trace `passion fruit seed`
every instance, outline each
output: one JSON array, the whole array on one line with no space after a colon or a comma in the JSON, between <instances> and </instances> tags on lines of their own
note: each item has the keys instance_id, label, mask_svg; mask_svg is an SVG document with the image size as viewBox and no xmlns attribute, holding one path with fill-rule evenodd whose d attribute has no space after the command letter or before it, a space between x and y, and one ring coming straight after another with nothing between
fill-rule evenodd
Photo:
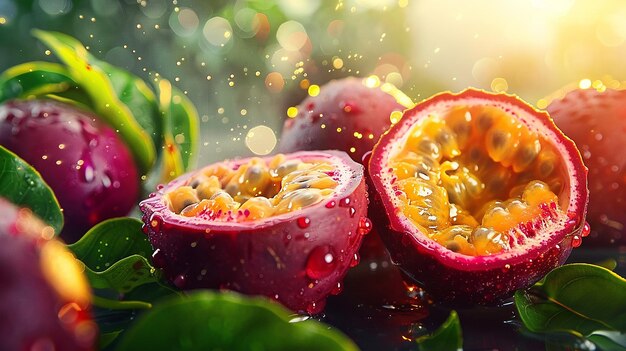
<instances>
[{"instance_id":1,"label":"passion fruit seed","mask_svg":"<svg viewBox=\"0 0 626 351\"><path fill-rule=\"evenodd\" d=\"M331 175L335 168L327 162L304 162L297 160L286 160L284 155L278 154L267 163L262 158L253 158L246 164L240 166L236 169L230 169L220 165L205 169L189 180L186 184L168 192L165 196L169 209L178 214L189 217L200 217L220 221L250 221L290 212L315 204L332 195L337 184Z\"/></svg>"},{"instance_id":2,"label":"passion fruit seed","mask_svg":"<svg viewBox=\"0 0 626 351\"><path fill-rule=\"evenodd\" d=\"M491 107L456 107L442 116L431 115L414 125L397 153L391 157L389 163L393 176L393 188L403 214L415 225L435 241L450 250L467 255L478 256L497 254L523 244L541 230L564 218L566 213L561 209L558 194L562 191L563 185L559 159L549 142L518 121L516 117L499 108Z\"/></svg>"}]
</instances>

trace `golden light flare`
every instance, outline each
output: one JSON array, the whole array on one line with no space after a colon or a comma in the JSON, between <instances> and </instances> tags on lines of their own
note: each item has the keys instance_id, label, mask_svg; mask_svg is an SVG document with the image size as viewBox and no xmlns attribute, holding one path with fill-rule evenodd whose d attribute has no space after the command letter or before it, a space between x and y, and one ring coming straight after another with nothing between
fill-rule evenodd
<instances>
[{"instance_id":1,"label":"golden light flare","mask_svg":"<svg viewBox=\"0 0 626 351\"><path fill-rule=\"evenodd\" d=\"M62 299L69 302L74 302L82 308L87 308L91 300L91 294L90 289L84 274L84 267L62 243L55 240L45 242L41 248L41 253L40 268L44 276L48 282Z\"/></svg>"},{"instance_id":2,"label":"golden light flare","mask_svg":"<svg viewBox=\"0 0 626 351\"><path fill-rule=\"evenodd\" d=\"M307 79L302 79L299 84L300 88L304 90L308 89L310 85L310 81Z\"/></svg>"},{"instance_id":3,"label":"golden light flare","mask_svg":"<svg viewBox=\"0 0 626 351\"><path fill-rule=\"evenodd\" d=\"M395 124L399 122L402 116L402 112L400 111L393 111L390 115L390 120L391 124Z\"/></svg>"},{"instance_id":4,"label":"golden light flare","mask_svg":"<svg viewBox=\"0 0 626 351\"><path fill-rule=\"evenodd\" d=\"M247 134L245 138L245 144L251 152L257 155L266 155L272 152L277 144L277 140L276 136L274 132L271 128L264 125L260 125L250 129Z\"/></svg>"},{"instance_id":5,"label":"golden light flare","mask_svg":"<svg viewBox=\"0 0 626 351\"><path fill-rule=\"evenodd\" d=\"M365 86L369 88L376 88L376 87L380 86L380 79L378 76L374 75L369 75L364 81Z\"/></svg>"},{"instance_id":6,"label":"golden light flare","mask_svg":"<svg viewBox=\"0 0 626 351\"><path fill-rule=\"evenodd\" d=\"M591 88L592 83L590 79L581 79L579 83L579 88L582 89L587 89Z\"/></svg>"},{"instance_id":7,"label":"golden light flare","mask_svg":"<svg viewBox=\"0 0 626 351\"><path fill-rule=\"evenodd\" d=\"M333 67L336 69L341 69L344 65L344 63L342 59L338 57L334 57L336 58L333 58Z\"/></svg>"},{"instance_id":8,"label":"golden light flare","mask_svg":"<svg viewBox=\"0 0 626 351\"><path fill-rule=\"evenodd\" d=\"M278 72L271 72L266 76L265 83L266 88L271 92L276 93L281 92L284 87L285 83L282 75Z\"/></svg>"},{"instance_id":9,"label":"golden light flare","mask_svg":"<svg viewBox=\"0 0 626 351\"><path fill-rule=\"evenodd\" d=\"M287 108L287 116L290 118L295 118L297 116L298 112L298 111L297 107L292 107L294 106Z\"/></svg>"},{"instance_id":10,"label":"golden light flare","mask_svg":"<svg viewBox=\"0 0 626 351\"><path fill-rule=\"evenodd\" d=\"M498 78L494 78L491 83L491 89L495 92L501 93L502 92L506 92L509 88L507 80L503 78L499 77Z\"/></svg>"},{"instance_id":11,"label":"golden light flare","mask_svg":"<svg viewBox=\"0 0 626 351\"><path fill-rule=\"evenodd\" d=\"M317 85L313 84L308 87L308 95L314 97L318 95L319 95L320 91L320 87Z\"/></svg>"}]
</instances>

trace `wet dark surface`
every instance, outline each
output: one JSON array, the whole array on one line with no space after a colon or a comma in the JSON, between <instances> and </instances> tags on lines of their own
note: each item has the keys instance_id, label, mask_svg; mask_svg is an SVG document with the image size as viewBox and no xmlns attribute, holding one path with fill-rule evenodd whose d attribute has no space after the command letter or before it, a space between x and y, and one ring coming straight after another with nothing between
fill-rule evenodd
<instances>
[{"instance_id":1,"label":"wet dark surface","mask_svg":"<svg viewBox=\"0 0 626 351\"><path fill-rule=\"evenodd\" d=\"M362 351L385 350L416 350L414 339L418 336L432 332L449 316L450 308L433 303L422 290L403 281L403 276L398 268L394 266L384 252L372 252L363 255L360 265L350 270L345 280L343 292L337 296L329 297L324 314L317 318L338 328L354 340ZM543 338L523 333L512 298L497 306L456 309L459 314L463 333L463 350L546 350L546 343ZM567 263L578 262L599 263L612 259L617 262L616 272L622 276L626 275L626 248L585 248L584 245L574 250Z\"/></svg>"}]
</instances>

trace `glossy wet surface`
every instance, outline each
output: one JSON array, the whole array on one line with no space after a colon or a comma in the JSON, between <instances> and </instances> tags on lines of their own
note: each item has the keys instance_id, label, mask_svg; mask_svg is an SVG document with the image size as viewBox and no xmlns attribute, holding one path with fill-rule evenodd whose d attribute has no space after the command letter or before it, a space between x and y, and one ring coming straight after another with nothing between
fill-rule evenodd
<instances>
[{"instance_id":1,"label":"glossy wet surface","mask_svg":"<svg viewBox=\"0 0 626 351\"><path fill-rule=\"evenodd\" d=\"M433 332L448 316L450 308L429 303L428 297L418 288L408 286L403 282L401 273L390 261L386 254L379 258L373 257L363 257L358 266L350 270L344 282L343 291L340 295L329 297L324 315L319 319L338 328L349 336L363 351L384 350L416 350L414 337ZM522 333L512 298L500 306L457 309L460 318L463 334L463 350L542 350L546 349L544 340ZM617 261L616 273L626 276L626 247L601 249L586 248L584 246L573 250L568 263L578 262L597 263L611 258Z\"/></svg>"}]
</instances>

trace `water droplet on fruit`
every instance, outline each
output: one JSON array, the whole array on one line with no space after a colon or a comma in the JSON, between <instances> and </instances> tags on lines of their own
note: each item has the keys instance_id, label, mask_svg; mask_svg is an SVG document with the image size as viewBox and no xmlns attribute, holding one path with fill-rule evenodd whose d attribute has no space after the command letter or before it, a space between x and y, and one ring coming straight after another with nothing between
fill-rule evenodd
<instances>
[{"instance_id":1,"label":"water droplet on fruit","mask_svg":"<svg viewBox=\"0 0 626 351\"><path fill-rule=\"evenodd\" d=\"M371 231L372 227L372 223L370 219L366 217L361 217L359 221L358 228L358 233L361 235L365 235L369 233Z\"/></svg>"},{"instance_id":2,"label":"water droplet on fruit","mask_svg":"<svg viewBox=\"0 0 626 351\"><path fill-rule=\"evenodd\" d=\"M588 236L589 235L591 230L590 226L588 222L585 222L582 229L581 234L581 235L583 238Z\"/></svg>"},{"instance_id":3,"label":"water droplet on fruit","mask_svg":"<svg viewBox=\"0 0 626 351\"><path fill-rule=\"evenodd\" d=\"M351 201L351 199L349 198L345 198L341 200L340 201L339 205L342 207L348 207L350 205Z\"/></svg>"},{"instance_id":4,"label":"water droplet on fruit","mask_svg":"<svg viewBox=\"0 0 626 351\"><path fill-rule=\"evenodd\" d=\"M582 238L580 236L576 235L574 235L572 239L572 246L575 247L579 247L582 243Z\"/></svg>"},{"instance_id":5,"label":"water droplet on fruit","mask_svg":"<svg viewBox=\"0 0 626 351\"><path fill-rule=\"evenodd\" d=\"M350 267L354 267L358 265L360 261L360 257L358 253L355 253L350 263Z\"/></svg>"},{"instance_id":6,"label":"water droplet on fruit","mask_svg":"<svg viewBox=\"0 0 626 351\"><path fill-rule=\"evenodd\" d=\"M311 251L308 257L306 265L306 273L309 278L314 279L321 279L331 274L334 270L337 263L336 256L332 247L328 245L323 246L318 246Z\"/></svg>"},{"instance_id":7,"label":"water droplet on fruit","mask_svg":"<svg viewBox=\"0 0 626 351\"><path fill-rule=\"evenodd\" d=\"M307 217L301 217L297 219L297 223L298 227L304 229L310 226L310 219Z\"/></svg>"},{"instance_id":8,"label":"water droplet on fruit","mask_svg":"<svg viewBox=\"0 0 626 351\"><path fill-rule=\"evenodd\" d=\"M351 101L347 101L340 104L340 107L345 113L350 114L357 114L361 112L361 110L357 104Z\"/></svg>"},{"instance_id":9,"label":"water droplet on fruit","mask_svg":"<svg viewBox=\"0 0 626 351\"><path fill-rule=\"evenodd\" d=\"M102 184L106 190L107 189L110 188L112 184L110 176L111 175L107 172L106 171L104 175L103 173L101 180Z\"/></svg>"},{"instance_id":10,"label":"water droplet on fruit","mask_svg":"<svg viewBox=\"0 0 626 351\"><path fill-rule=\"evenodd\" d=\"M152 214L150 217L150 225L155 231L159 231L162 223L162 218L159 216L155 214Z\"/></svg>"},{"instance_id":11,"label":"water droplet on fruit","mask_svg":"<svg viewBox=\"0 0 626 351\"><path fill-rule=\"evenodd\" d=\"M337 282L337 285L331 290L331 294L333 295L337 295L341 293L343 289L343 286L341 282Z\"/></svg>"},{"instance_id":12,"label":"water droplet on fruit","mask_svg":"<svg viewBox=\"0 0 626 351\"><path fill-rule=\"evenodd\" d=\"M152 261L153 265L157 268L164 268L166 263L165 256L163 252L159 249L157 249L153 252L152 257Z\"/></svg>"},{"instance_id":13,"label":"water droplet on fruit","mask_svg":"<svg viewBox=\"0 0 626 351\"><path fill-rule=\"evenodd\" d=\"M84 182L89 183L93 181L95 177L95 173L93 167L90 165L86 164L85 163L81 169L82 170L81 174L81 178Z\"/></svg>"},{"instance_id":14,"label":"water droplet on fruit","mask_svg":"<svg viewBox=\"0 0 626 351\"><path fill-rule=\"evenodd\" d=\"M185 276L181 274L176 277L173 282L176 287L180 289L182 289L184 288L186 284L186 280Z\"/></svg>"},{"instance_id":15,"label":"water droplet on fruit","mask_svg":"<svg viewBox=\"0 0 626 351\"><path fill-rule=\"evenodd\" d=\"M309 304L308 304L306 308L307 313L311 314L312 315L319 313L323 308L324 303L313 302Z\"/></svg>"},{"instance_id":16,"label":"water droplet on fruit","mask_svg":"<svg viewBox=\"0 0 626 351\"><path fill-rule=\"evenodd\" d=\"M350 207L350 216L351 218L354 217L355 213L356 213L356 209L354 207Z\"/></svg>"},{"instance_id":17,"label":"water droplet on fruit","mask_svg":"<svg viewBox=\"0 0 626 351\"><path fill-rule=\"evenodd\" d=\"M372 151L367 151L362 157L362 164L364 165L368 165L371 157Z\"/></svg>"},{"instance_id":18,"label":"water droplet on fruit","mask_svg":"<svg viewBox=\"0 0 626 351\"><path fill-rule=\"evenodd\" d=\"M325 207L331 209L329 208L334 208L336 206L336 202L333 200L332 200L327 203L326 203Z\"/></svg>"},{"instance_id":19,"label":"water droplet on fruit","mask_svg":"<svg viewBox=\"0 0 626 351\"><path fill-rule=\"evenodd\" d=\"M292 239L292 237L291 233L288 233L283 236L283 243L286 247L289 244Z\"/></svg>"}]
</instances>

